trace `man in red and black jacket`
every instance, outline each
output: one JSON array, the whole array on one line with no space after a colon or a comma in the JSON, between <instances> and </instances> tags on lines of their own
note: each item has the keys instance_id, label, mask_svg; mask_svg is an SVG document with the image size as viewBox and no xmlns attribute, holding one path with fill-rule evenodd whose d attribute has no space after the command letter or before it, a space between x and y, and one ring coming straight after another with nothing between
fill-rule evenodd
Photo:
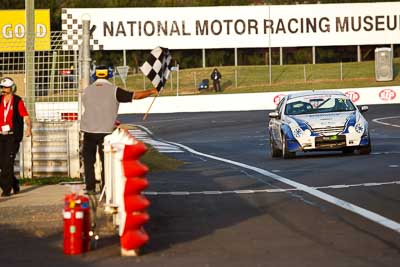
<instances>
[{"instance_id":1,"label":"man in red and black jacket","mask_svg":"<svg viewBox=\"0 0 400 267\"><path fill-rule=\"evenodd\" d=\"M17 95L15 95L16 89L16 85L12 78L5 77L0 79L1 95L0 100L0 168L1 172L0 177L0 186L2 190L2 197L10 196L13 188L14 194L18 193L20 189L18 180L14 177L14 169L15 155L18 153L20 144L23 138L24 132L24 122L27 126L26 133L27 137L31 136L31 122L23 100Z\"/></svg>"}]
</instances>

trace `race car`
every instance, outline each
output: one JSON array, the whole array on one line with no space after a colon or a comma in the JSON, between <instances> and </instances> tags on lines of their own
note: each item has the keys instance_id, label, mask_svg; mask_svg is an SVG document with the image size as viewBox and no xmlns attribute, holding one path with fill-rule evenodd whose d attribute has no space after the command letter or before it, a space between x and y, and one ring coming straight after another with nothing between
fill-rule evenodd
<instances>
[{"instance_id":1,"label":"race car","mask_svg":"<svg viewBox=\"0 0 400 267\"><path fill-rule=\"evenodd\" d=\"M269 113L270 120L268 127L270 144L271 156L276 157L291 158L296 156L296 152L303 151L305 152L312 151L340 150L344 153L353 153L356 149L361 154L369 154L371 151L371 140L368 127L368 123L361 113L368 111L368 106L362 106L359 108L353 104L351 100L343 93L334 91L308 91L305 92L289 94L282 98L274 112Z\"/></svg>"}]
</instances>

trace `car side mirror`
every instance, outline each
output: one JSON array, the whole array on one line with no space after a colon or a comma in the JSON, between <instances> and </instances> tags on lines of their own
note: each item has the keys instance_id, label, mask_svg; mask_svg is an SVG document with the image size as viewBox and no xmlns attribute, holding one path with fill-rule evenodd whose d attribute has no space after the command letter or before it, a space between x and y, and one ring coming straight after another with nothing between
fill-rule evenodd
<instances>
[{"instance_id":1,"label":"car side mirror","mask_svg":"<svg viewBox=\"0 0 400 267\"><path fill-rule=\"evenodd\" d=\"M279 118L279 113L275 111L276 112L273 112L269 113L269 118Z\"/></svg>"},{"instance_id":2,"label":"car side mirror","mask_svg":"<svg viewBox=\"0 0 400 267\"><path fill-rule=\"evenodd\" d=\"M369 110L369 107L367 106L361 106L360 109L361 113L363 113Z\"/></svg>"}]
</instances>

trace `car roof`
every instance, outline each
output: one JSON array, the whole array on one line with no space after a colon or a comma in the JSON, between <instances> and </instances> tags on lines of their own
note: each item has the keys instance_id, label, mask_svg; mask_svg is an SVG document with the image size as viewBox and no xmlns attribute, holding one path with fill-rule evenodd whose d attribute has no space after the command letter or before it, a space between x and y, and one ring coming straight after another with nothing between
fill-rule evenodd
<instances>
[{"instance_id":1,"label":"car roof","mask_svg":"<svg viewBox=\"0 0 400 267\"><path fill-rule=\"evenodd\" d=\"M294 93L291 93L287 95L287 99L299 98L302 97L310 96L327 95L332 95L343 96L347 96L343 93L338 91L320 90L314 90L310 91L306 91Z\"/></svg>"}]
</instances>

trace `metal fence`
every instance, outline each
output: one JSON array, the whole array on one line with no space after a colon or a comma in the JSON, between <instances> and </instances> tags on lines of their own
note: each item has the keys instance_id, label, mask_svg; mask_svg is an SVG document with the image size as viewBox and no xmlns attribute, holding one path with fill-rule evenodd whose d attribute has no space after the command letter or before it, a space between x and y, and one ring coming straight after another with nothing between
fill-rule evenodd
<instances>
[{"instance_id":1,"label":"metal fence","mask_svg":"<svg viewBox=\"0 0 400 267\"><path fill-rule=\"evenodd\" d=\"M30 114L34 115L31 119L42 121L60 121L74 119L67 117L72 114L63 114L62 110L69 110L67 108L57 110L56 105L44 105L45 102L67 103L77 101L79 81L79 64L77 51L68 51L62 50L62 45L63 41L61 32L52 32L51 37L50 50L34 52L34 67L35 71L29 74L25 70L26 66L25 47L20 47L20 42L13 43L12 41L7 43L7 47L3 47L4 52L0 52L0 72L1 76L7 76L13 78L17 85L17 94L23 98ZM33 86L29 90L25 87L25 80L32 80ZM67 106L72 104L65 104Z\"/></svg>"}]
</instances>

